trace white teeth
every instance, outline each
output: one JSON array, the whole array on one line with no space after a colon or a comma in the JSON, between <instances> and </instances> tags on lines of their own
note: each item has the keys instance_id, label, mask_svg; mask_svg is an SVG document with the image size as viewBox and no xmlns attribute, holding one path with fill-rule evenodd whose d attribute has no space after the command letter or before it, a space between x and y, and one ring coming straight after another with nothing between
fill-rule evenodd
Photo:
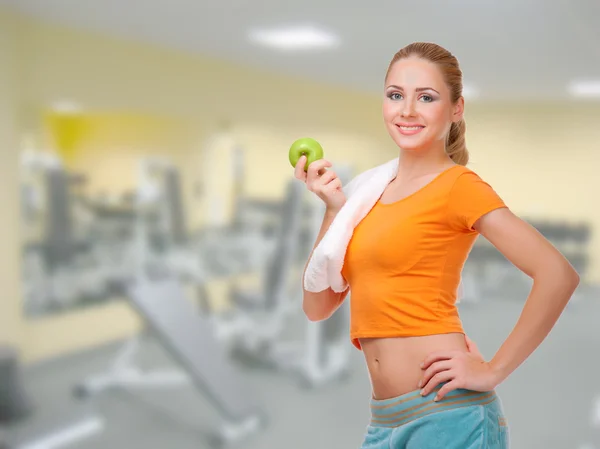
<instances>
[{"instance_id":1,"label":"white teeth","mask_svg":"<svg viewBox=\"0 0 600 449\"><path fill-rule=\"evenodd\" d=\"M421 126L417 126L411 127L400 126L401 129L406 130L415 130L423 128Z\"/></svg>"}]
</instances>

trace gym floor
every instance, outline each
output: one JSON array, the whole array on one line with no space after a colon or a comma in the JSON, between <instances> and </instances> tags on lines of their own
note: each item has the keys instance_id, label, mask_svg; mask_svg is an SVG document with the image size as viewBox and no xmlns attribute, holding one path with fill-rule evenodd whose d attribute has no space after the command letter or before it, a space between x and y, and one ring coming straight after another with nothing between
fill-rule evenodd
<instances>
[{"instance_id":1,"label":"gym floor","mask_svg":"<svg viewBox=\"0 0 600 449\"><path fill-rule=\"evenodd\" d=\"M165 391L115 392L100 396L89 402L74 399L72 389L82 379L107 369L119 345L106 347L29 368L25 373L25 383L37 406L34 414L21 424L8 429L9 441L25 441L56 426L64 425L91 414L97 414L105 420L104 432L75 444L80 449L121 448L209 449L204 431L216 425L216 415L204 398L188 385ZM600 428L594 427L593 406L600 393L598 373L600 369L600 330L598 326L600 301L583 298L567 308L553 332L535 354L498 388L511 426L511 447L515 449L600 449ZM368 403L370 395L368 378L360 352L352 351L350 378L315 390L304 389L284 374L247 368L247 376L267 409L269 421L265 430L239 445L246 449L359 448L369 417ZM467 332L478 344L485 356L491 356L517 320L523 303L513 300L494 299L478 304L461 304L461 312ZM162 367L173 363L156 343L149 339L143 342L139 360L142 367Z\"/></svg>"}]
</instances>

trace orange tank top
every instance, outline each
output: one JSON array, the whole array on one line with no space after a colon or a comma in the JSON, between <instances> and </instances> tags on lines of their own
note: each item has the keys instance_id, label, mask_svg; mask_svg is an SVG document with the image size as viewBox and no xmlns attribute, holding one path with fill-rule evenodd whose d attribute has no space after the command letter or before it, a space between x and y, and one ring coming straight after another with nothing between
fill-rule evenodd
<instances>
[{"instance_id":1,"label":"orange tank top","mask_svg":"<svg viewBox=\"0 0 600 449\"><path fill-rule=\"evenodd\" d=\"M350 286L350 339L360 351L360 338L417 336L464 331L456 306L456 295L463 266L478 234L472 227L479 217L497 208L506 207L499 195L474 172L464 166L453 166L440 174L431 182L410 196L390 204L377 202L368 214L355 228L347 249L342 274Z\"/></svg>"}]
</instances>

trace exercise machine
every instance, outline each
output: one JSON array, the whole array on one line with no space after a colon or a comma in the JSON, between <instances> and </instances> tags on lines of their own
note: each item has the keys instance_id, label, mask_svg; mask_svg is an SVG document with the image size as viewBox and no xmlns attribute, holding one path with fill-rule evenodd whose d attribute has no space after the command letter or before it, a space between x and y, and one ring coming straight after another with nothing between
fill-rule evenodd
<instances>
[{"instance_id":1,"label":"exercise machine","mask_svg":"<svg viewBox=\"0 0 600 449\"><path fill-rule=\"evenodd\" d=\"M76 386L74 392L79 397L92 397L112 389L141 390L148 388L174 388L191 384L213 405L222 418L220 426L209 437L212 447L223 447L242 442L261 430L267 423L266 413L237 369L232 363L224 349L215 338L209 322L196 311L192 302L186 298L181 282L171 276L157 278L140 277L127 288L129 303L143 319L149 331L156 337L163 348L182 368L150 371L144 371L136 366L135 359L139 343L139 337L127 341L117 355L116 359L106 372L91 377Z\"/></svg>"},{"instance_id":2,"label":"exercise machine","mask_svg":"<svg viewBox=\"0 0 600 449\"><path fill-rule=\"evenodd\" d=\"M252 267L257 267L265 260L268 247L255 233L247 229L239 229L233 226L221 228L208 227L197 233L190 232L187 225L187 217L183 194L182 183L179 169L165 158L148 158L140 159L138 166L138 184L135 195L137 218L135 225L135 238L134 251L135 257L144 259L141 263L153 266L155 270L172 273L187 281L200 285L212 276L226 275L247 271Z\"/></svg>"},{"instance_id":3,"label":"exercise machine","mask_svg":"<svg viewBox=\"0 0 600 449\"><path fill-rule=\"evenodd\" d=\"M296 252L301 219L303 191L300 183L290 182L282 202L279 215L279 226L274 249L266 266L260 289L256 291L243 290L234 285L230 292L231 310L223 316L217 314L212 317L213 326L219 339L223 341L234 339L241 345L249 342L253 345L261 345L265 342L278 340L287 323L288 318L297 310L300 304L290 288L290 277Z\"/></svg>"},{"instance_id":4,"label":"exercise machine","mask_svg":"<svg viewBox=\"0 0 600 449\"><path fill-rule=\"evenodd\" d=\"M303 339L293 342L281 342L290 320L301 315L301 291L291 280L297 266L300 236L308 234L312 244L316 238L323 214L320 202L311 196L307 201L304 185L291 179L283 198L278 203L278 208L269 214L276 224L273 246L266 257L265 241L254 235L238 241L234 236L246 234L247 215L238 210L235 228L223 229L219 240L211 233L212 243L219 246L212 251L190 239L188 234L178 241L172 236L173 223L184 220L185 214L178 182L168 182L164 180L176 178L177 168L163 159L146 159L141 162L137 195L138 219L136 225L136 255L139 265L155 273L169 274L184 280L191 280L204 301L199 301L199 313L205 317L220 345L232 349L232 354L242 360L266 363L297 374L309 385L316 386L343 373L347 363L348 348L344 326L348 320L346 303L329 321L322 323L308 323ZM241 265L264 266L261 288L257 292L239 288L235 282L228 298L231 306L225 314L210 310L208 295L204 287L218 261L230 274L246 270L238 265L244 254L260 254L268 263L242 261ZM158 231L166 243L159 252L152 244L152 235ZM143 217L151 212L159 218L151 228L148 220ZM244 201L236 203L243 209Z\"/></svg>"},{"instance_id":5,"label":"exercise machine","mask_svg":"<svg viewBox=\"0 0 600 449\"><path fill-rule=\"evenodd\" d=\"M122 268L113 260L105 258L106 253L103 242L92 241L85 217L77 221L76 216L84 217L88 211L75 198L74 189L82 183L82 179L64 168L58 158L50 154L28 151L23 153L21 160L21 215L24 232L23 265L24 305L26 312L31 315L43 313L56 309L71 308L84 299L95 300L106 298L109 294L111 283L124 274ZM94 218L88 216L87 223L92 223Z\"/></svg>"},{"instance_id":6,"label":"exercise machine","mask_svg":"<svg viewBox=\"0 0 600 449\"><path fill-rule=\"evenodd\" d=\"M138 267L164 273L172 273L182 279L200 283L207 277L200 255L196 252L191 244L187 227L179 171L171 162L164 158L148 157L140 160L138 164L138 184L133 200L135 212L134 237L132 247L132 254Z\"/></svg>"},{"instance_id":7,"label":"exercise machine","mask_svg":"<svg viewBox=\"0 0 600 449\"><path fill-rule=\"evenodd\" d=\"M232 353L240 360L270 367L296 376L305 387L315 388L332 381L344 378L349 374L348 363L351 348L348 342L349 300L345 301L329 319L321 322L308 321L302 338L290 341L283 338L284 331L295 314L304 320L301 311L302 293L300 280L293 284L296 288L290 290L289 285L297 257L299 237L306 226L314 242L320 228L324 211L323 203L312 195L306 195L305 186L293 179L289 184L283 203L275 250L265 278L263 293L249 297L238 294L234 301L238 306L237 322L227 328L230 334L235 332L235 340ZM257 318L257 307L264 318ZM344 173L343 168L338 168L338 173ZM345 177L351 177L349 169Z\"/></svg>"}]
</instances>

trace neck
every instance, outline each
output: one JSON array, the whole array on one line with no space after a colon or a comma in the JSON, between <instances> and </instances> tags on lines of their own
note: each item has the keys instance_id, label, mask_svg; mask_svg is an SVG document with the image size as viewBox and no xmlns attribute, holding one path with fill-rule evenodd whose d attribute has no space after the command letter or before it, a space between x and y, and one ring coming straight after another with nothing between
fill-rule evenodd
<instances>
[{"instance_id":1,"label":"neck","mask_svg":"<svg viewBox=\"0 0 600 449\"><path fill-rule=\"evenodd\" d=\"M438 172L455 164L443 149L432 149L428 151L418 150L420 151L406 151L401 149L399 155L398 178L404 179L417 177Z\"/></svg>"}]
</instances>

